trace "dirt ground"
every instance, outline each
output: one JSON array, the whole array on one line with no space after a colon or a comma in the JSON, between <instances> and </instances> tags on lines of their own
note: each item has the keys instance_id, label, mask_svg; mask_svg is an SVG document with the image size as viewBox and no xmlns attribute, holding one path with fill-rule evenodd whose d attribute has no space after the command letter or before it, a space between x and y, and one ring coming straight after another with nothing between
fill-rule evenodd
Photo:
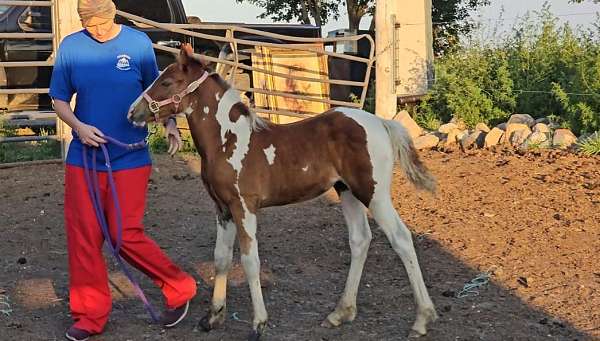
<instances>
[{"instance_id":1,"label":"dirt ground","mask_svg":"<svg viewBox=\"0 0 600 341\"><path fill-rule=\"evenodd\" d=\"M413 233L420 262L431 295L440 315L425 340L600 340L600 158L581 158L556 152L522 155L499 151L468 154L431 152L421 156L439 180L439 190L436 196L415 191L398 171L393 191L394 203ZM260 216L259 237L261 259L270 279L263 290L271 324L264 340L403 340L414 319L415 308L410 287L400 261L372 220L374 234L358 298L359 314L354 323L333 330L321 328L320 323L333 308L343 289L350 259L346 230L339 206L332 196L325 196L306 203L264 210ZM0 340L60 340L69 324L65 238L62 221L63 171L60 165L39 166L0 170L0 303ZM192 305L191 316L176 329L167 331L150 324L141 304L134 296L123 277L110 261L111 285L114 291L114 309L105 333L92 340L243 340L248 333L252 307L246 284L232 283L228 293L228 320L222 328L208 333L196 330L195 326L208 307L210 286L204 281L212 256L215 233L213 206L199 180L197 160L156 156L146 217L147 231L174 260L197 278L200 290ZM479 289L479 294L461 298L454 297L467 282L485 272L491 272L491 283ZM154 303L161 305L161 293L145 278L141 283Z\"/></svg>"}]
</instances>

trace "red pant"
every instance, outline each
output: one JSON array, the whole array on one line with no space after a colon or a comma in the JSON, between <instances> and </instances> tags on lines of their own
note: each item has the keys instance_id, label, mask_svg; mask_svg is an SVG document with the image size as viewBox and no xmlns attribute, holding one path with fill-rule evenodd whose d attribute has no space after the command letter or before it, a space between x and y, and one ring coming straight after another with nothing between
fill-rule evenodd
<instances>
[{"instance_id":1,"label":"red pant","mask_svg":"<svg viewBox=\"0 0 600 341\"><path fill-rule=\"evenodd\" d=\"M83 168L67 165L65 176L65 222L69 261L70 283L70 303L71 313L77 328L93 333L100 333L106 324L112 305L108 281L107 271L102 252L104 239L93 208L86 185ZM150 277L161 289L166 299L167 308L179 307L196 294L196 283L193 277L184 272L171 261L154 242L145 235L142 223L145 207L146 193L151 166L113 172L121 210L123 223L121 255L129 263ZM100 198L108 219L112 240L116 235L116 215L106 173L102 171L99 175Z\"/></svg>"}]
</instances>

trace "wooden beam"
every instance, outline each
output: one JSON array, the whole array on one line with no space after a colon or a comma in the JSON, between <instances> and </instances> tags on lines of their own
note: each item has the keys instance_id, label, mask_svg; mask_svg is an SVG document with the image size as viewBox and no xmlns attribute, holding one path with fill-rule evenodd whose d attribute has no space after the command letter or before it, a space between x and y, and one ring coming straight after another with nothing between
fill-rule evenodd
<instances>
[{"instance_id":1,"label":"wooden beam","mask_svg":"<svg viewBox=\"0 0 600 341\"><path fill-rule=\"evenodd\" d=\"M394 85L393 54L393 48L394 24L393 22L395 14L400 10L401 1L393 0L376 0L375 24L376 26L376 107L376 114L389 120L395 116L397 109L397 99Z\"/></svg>"},{"instance_id":2,"label":"wooden beam","mask_svg":"<svg viewBox=\"0 0 600 341\"><path fill-rule=\"evenodd\" d=\"M0 1L0 6L32 6L45 7L49 7L53 5L52 1Z\"/></svg>"},{"instance_id":3,"label":"wooden beam","mask_svg":"<svg viewBox=\"0 0 600 341\"><path fill-rule=\"evenodd\" d=\"M53 24L56 35L55 46L55 54L61 41L68 35L74 32L82 29L82 28L79 16L77 12L77 0L62 0L56 2L54 9ZM66 157L69 145L72 138L71 128L61 120L57 118L57 132L62 142L62 155L63 161ZM73 109L75 105L76 97L74 97L71 103Z\"/></svg>"},{"instance_id":4,"label":"wooden beam","mask_svg":"<svg viewBox=\"0 0 600 341\"><path fill-rule=\"evenodd\" d=\"M425 94L428 88L432 73L433 57L433 45L431 16L432 0L399 1L395 0L377 0L375 19L376 29L376 110L377 114L385 118L391 118L396 116L398 97L412 98Z\"/></svg>"}]
</instances>

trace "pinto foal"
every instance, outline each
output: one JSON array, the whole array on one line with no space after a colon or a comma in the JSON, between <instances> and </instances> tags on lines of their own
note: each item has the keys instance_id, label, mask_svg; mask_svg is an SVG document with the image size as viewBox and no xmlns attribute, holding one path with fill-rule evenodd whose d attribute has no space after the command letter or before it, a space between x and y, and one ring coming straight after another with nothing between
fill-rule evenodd
<instances>
[{"instance_id":1,"label":"pinto foal","mask_svg":"<svg viewBox=\"0 0 600 341\"><path fill-rule=\"evenodd\" d=\"M201 158L203 183L217 207L217 236L214 254L216 273L212 304L208 313L199 323L207 331L223 323L226 316L226 299L227 277L232 261L235 237L239 239L242 265L249 285L253 306L253 330L248 339L258 340L266 325L267 317L259 279L260 265L256 235L258 210L264 207L284 205L314 198L334 187L340 196L344 216L348 227L351 252L351 264L344 292L335 310L328 315L322 325L337 326L355 319L357 291L372 236L366 214L367 207L404 263L417 304L416 320L411 331L411 336L425 336L427 324L435 320L437 315L423 280L410 233L393 206L390 194L394 162L397 157L403 172L416 187L434 192L436 182L421 162L410 138L401 124L383 119L361 110L345 108L335 108L315 117L291 124L277 125L260 119L241 102L239 93L230 87L216 74L209 74L206 64L194 58L190 47L186 45L182 50L177 62L167 68L149 89L132 105L129 115L130 121L142 125L153 120L160 121L179 113L186 113L193 140Z\"/></svg>"}]
</instances>

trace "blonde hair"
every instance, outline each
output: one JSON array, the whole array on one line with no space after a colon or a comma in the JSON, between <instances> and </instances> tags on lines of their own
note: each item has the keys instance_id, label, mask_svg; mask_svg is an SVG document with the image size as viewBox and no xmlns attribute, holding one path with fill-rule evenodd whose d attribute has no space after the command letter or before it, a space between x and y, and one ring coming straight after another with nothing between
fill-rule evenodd
<instances>
[{"instance_id":1,"label":"blonde hair","mask_svg":"<svg viewBox=\"0 0 600 341\"><path fill-rule=\"evenodd\" d=\"M78 0L78 4L77 9L80 18L84 24L88 21L93 17L97 17L105 19L114 19L116 12L116 7L112 0Z\"/></svg>"}]
</instances>

